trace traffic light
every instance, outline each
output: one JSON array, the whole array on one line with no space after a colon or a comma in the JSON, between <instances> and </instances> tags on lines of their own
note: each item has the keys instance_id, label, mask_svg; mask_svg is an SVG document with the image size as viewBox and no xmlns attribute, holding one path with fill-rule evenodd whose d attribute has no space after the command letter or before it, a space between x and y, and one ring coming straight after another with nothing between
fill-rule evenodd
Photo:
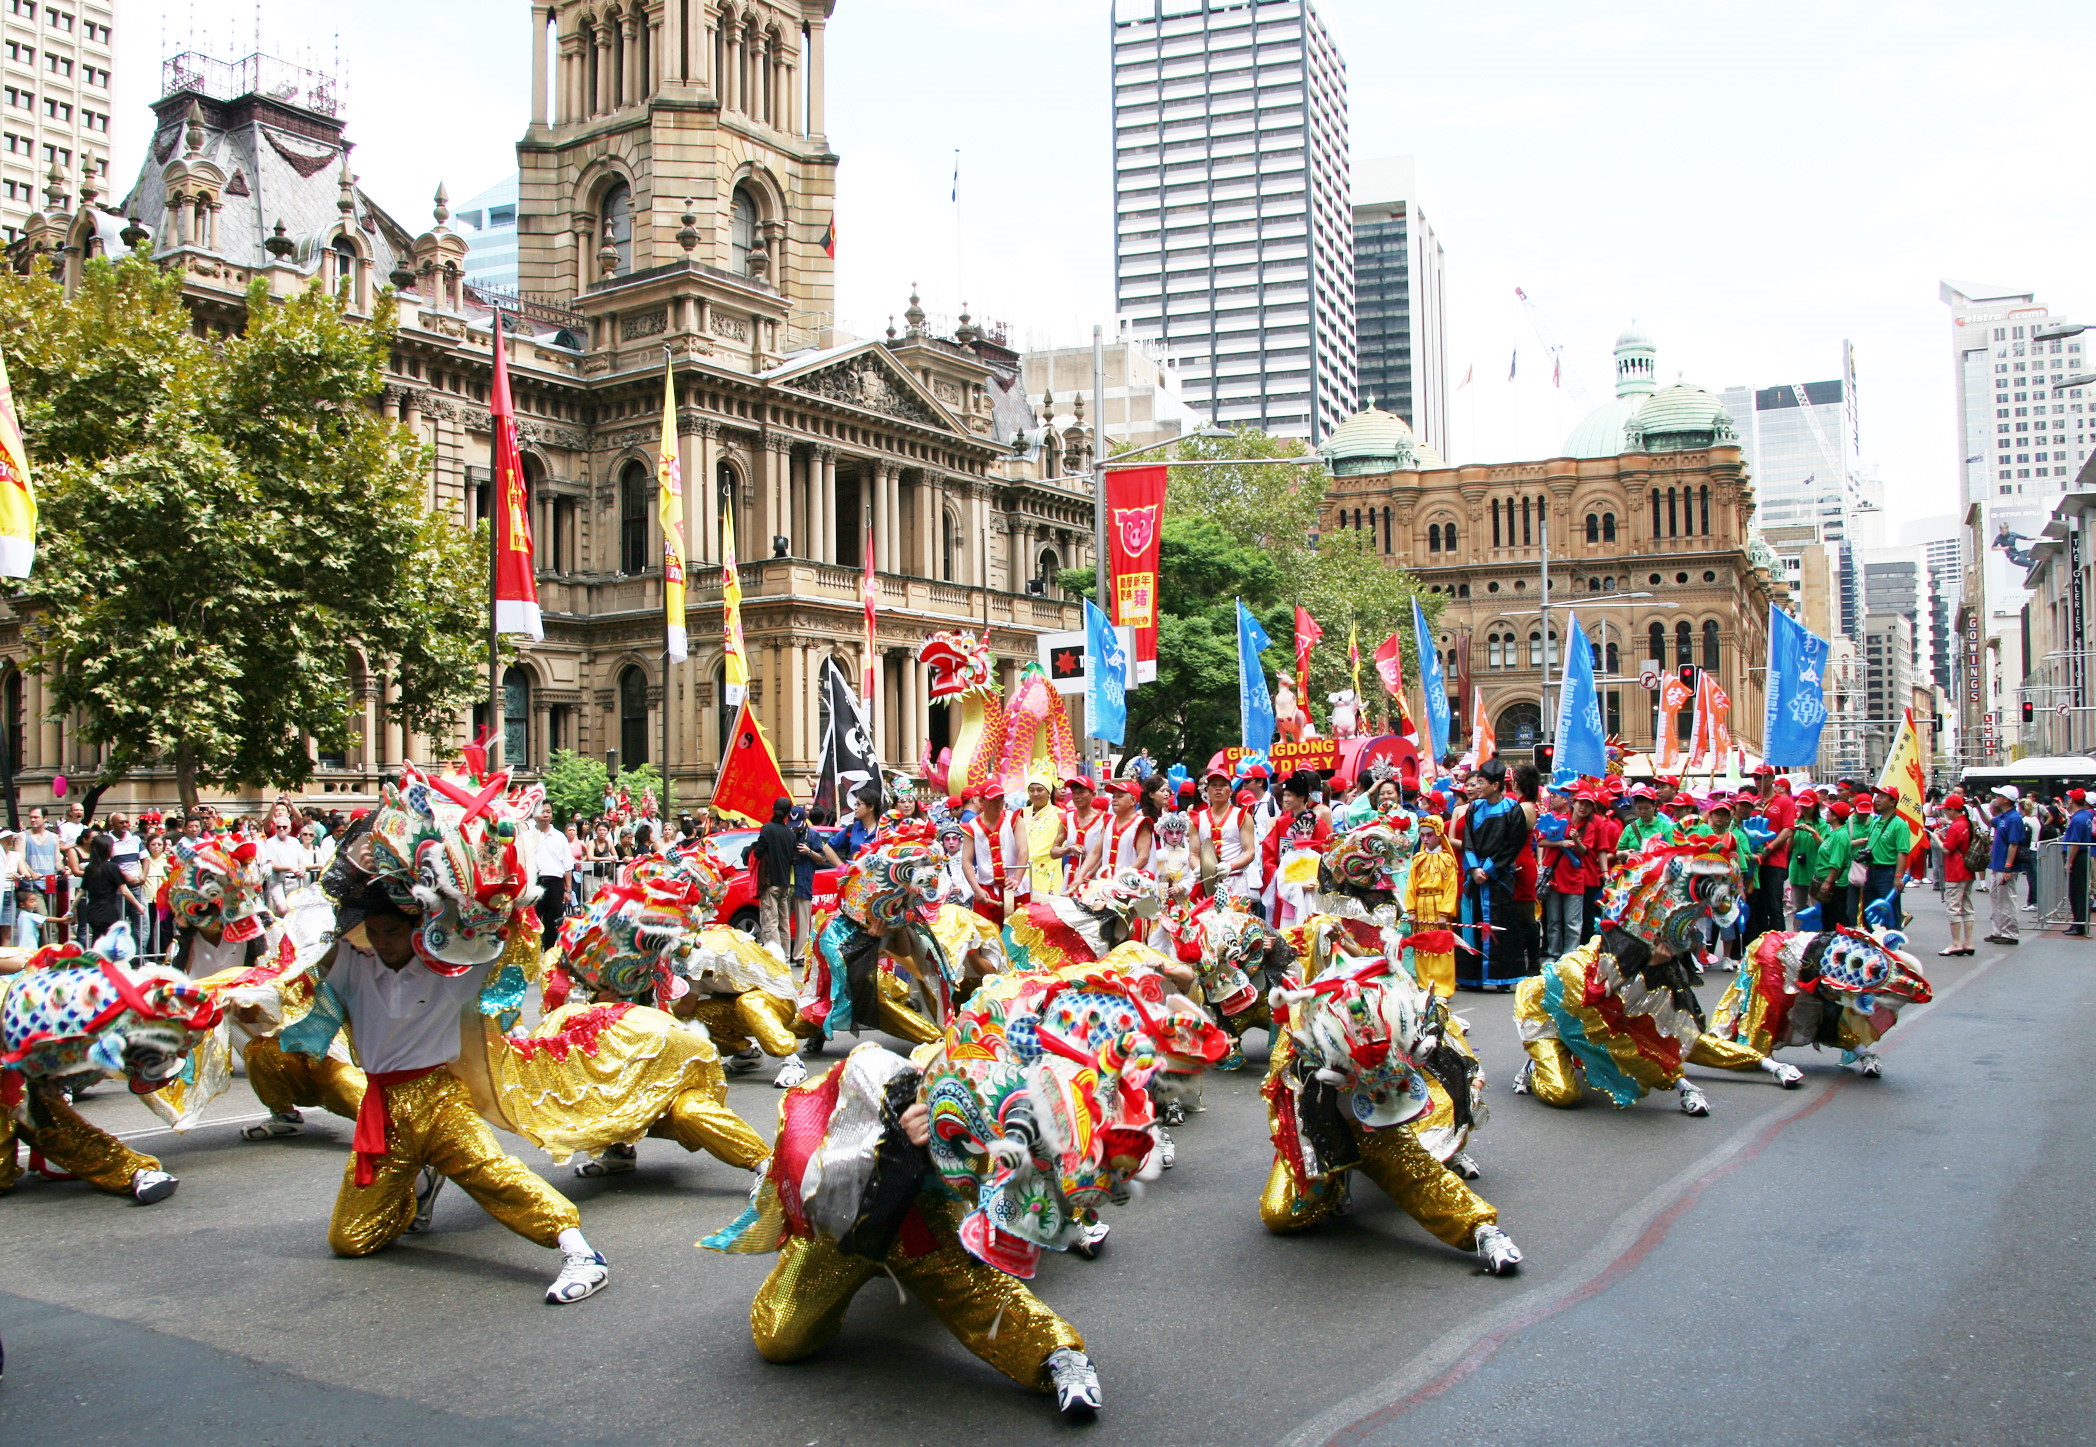
<instances>
[{"instance_id":1,"label":"traffic light","mask_svg":"<svg viewBox=\"0 0 2096 1447\"><path fill-rule=\"evenodd\" d=\"M2021 700L2021 722L2027 725L2034 722L2034 702L2027 696Z\"/></svg>"},{"instance_id":2,"label":"traffic light","mask_svg":"<svg viewBox=\"0 0 2096 1447\"><path fill-rule=\"evenodd\" d=\"M1547 783L1554 771L1554 744L1538 744L1534 750L1533 755L1534 766L1543 780Z\"/></svg>"}]
</instances>

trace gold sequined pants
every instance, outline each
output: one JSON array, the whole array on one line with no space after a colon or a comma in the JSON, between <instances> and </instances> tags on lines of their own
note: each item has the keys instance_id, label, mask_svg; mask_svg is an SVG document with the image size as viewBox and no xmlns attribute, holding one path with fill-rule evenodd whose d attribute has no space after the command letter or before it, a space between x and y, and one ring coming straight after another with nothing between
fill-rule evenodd
<instances>
[{"instance_id":1,"label":"gold sequined pants","mask_svg":"<svg viewBox=\"0 0 2096 1447\"><path fill-rule=\"evenodd\" d=\"M1024 1388L1045 1392L1050 1386L1044 1364L1057 1349L1083 1350L1081 1336L1022 1283L969 1255L957 1237L963 1206L927 1192L918 1196L917 1207L936 1244L932 1251L912 1258L900 1238L887 1255L885 1265L901 1284L926 1304L963 1345ZM882 1271L881 1264L845 1254L831 1241L796 1237L787 1240L776 1265L756 1295L751 1308L752 1335L759 1353L771 1362L790 1362L811 1354L835 1336L856 1290Z\"/></svg>"},{"instance_id":2,"label":"gold sequined pants","mask_svg":"<svg viewBox=\"0 0 2096 1447\"><path fill-rule=\"evenodd\" d=\"M926 1044L943 1039L942 1029L908 1006L909 989L906 983L893 972L883 971L879 981L880 995L872 1026L913 1044Z\"/></svg>"},{"instance_id":3,"label":"gold sequined pants","mask_svg":"<svg viewBox=\"0 0 2096 1447\"><path fill-rule=\"evenodd\" d=\"M703 1024L718 1050L724 1055L736 1054L754 1044L776 1059L791 1055L801 1049L802 1041L795 1028L797 1019L794 1003L754 988L739 995L704 995L694 1000L689 996L672 1003L671 1014Z\"/></svg>"},{"instance_id":4,"label":"gold sequined pants","mask_svg":"<svg viewBox=\"0 0 2096 1447\"><path fill-rule=\"evenodd\" d=\"M42 1155L51 1167L79 1178L104 1191L128 1196L134 1175L141 1170L158 1170L161 1164L156 1158L133 1151L120 1141L85 1120L58 1096L44 1094L32 1088L25 1103L31 1120L26 1124L0 1108L0 1192L13 1187L24 1171L17 1158L17 1141Z\"/></svg>"},{"instance_id":5,"label":"gold sequined pants","mask_svg":"<svg viewBox=\"0 0 2096 1447\"><path fill-rule=\"evenodd\" d=\"M1497 1223L1497 1210L1471 1190L1466 1183L1425 1149L1411 1129L1400 1126L1374 1131L1357 1131L1363 1163L1357 1168L1433 1235L1450 1246L1466 1250L1474 1248L1477 1227ZM1261 1217L1269 1232L1289 1235L1322 1221L1339 1199L1340 1187L1336 1178L1308 1199L1297 1199L1287 1162L1276 1158L1261 1196Z\"/></svg>"},{"instance_id":6,"label":"gold sequined pants","mask_svg":"<svg viewBox=\"0 0 2096 1447\"><path fill-rule=\"evenodd\" d=\"M355 1158L347 1163L329 1229L329 1247L340 1256L362 1256L380 1250L405 1232L415 1216L414 1183L419 1169L428 1164L462 1188L497 1221L542 1246L554 1247L561 1230L580 1226L575 1206L519 1161L505 1153L475 1109L464 1082L442 1068L428 1075L388 1087L389 1148L368 1188L355 1186Z\"/></svg>"},{"instance_id":7,"label":"gold sequined pants","mask_svg":"<svg viewBox=\"0 0 2096 1447\"><path fill-rule=\"evenodd\" d=\"M746 1121L704 1087L691 1087L679 1093L664 1116L648 1131L651 1136L674 1140L690 1152L707 1151L725 1163L749 1170L770 1155L771 1147Z\"/></svg>"},{"instance_id":8,"label":"gold sequined pants","mask_svg":"<svg viewBox=\"0 0 2096 1447\"><path fill-rule=\"evenodd\" d=\"M1759 1071L1766 1055L1750 1046L1726 1040L1706 1031L1698 1036L1686 1056L1687 1063L1733 1071Z\"/></svg>"},{"instance_id":9,"label":"gold sequined pants","mask_svg":"<svg viewBox=\"0 0 2096 1447\"><path fill-rule=\"evenodd\" d=\"M272 1112L282 1114L297 1108L319 1108L354 1121L367 1085L363 1072L353 1065L328 1055L316 1060L300 1053L284 1051L274 1037L256 1037L249 1042L243 1054L250 1084L259 1101Z\"/></svg>"},{"instance_id":10,"label":"gold sequined pants","mask_svg":"<svg viewBox=\"0 0 2096 1447\"><path fill-rule=\"evenodd\" d=\"M1529 1081L1531 1093L1542 1103L1560 1109L1571 1109L1581 1104L1582 1082L1572 1051L1556 1038L1527 1041L1525 1047L1534 1065ZM1735 1071L1759 1071L1763 1053L1706 1032L1699 1035L1686 1054L1686 1063Z\"/></svg>"}]
</instances>

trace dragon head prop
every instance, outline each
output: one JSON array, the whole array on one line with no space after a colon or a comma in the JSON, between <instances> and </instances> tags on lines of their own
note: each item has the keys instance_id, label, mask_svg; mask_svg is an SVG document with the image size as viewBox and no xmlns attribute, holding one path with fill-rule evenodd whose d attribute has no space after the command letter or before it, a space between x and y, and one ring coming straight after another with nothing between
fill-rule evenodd
<instances>
[{"instance_id":1,"label":"dragon head prop","mask_svg":"<svg viewBox=\"0 0 2096 1447\"><path fill-rule=\"evenodd\" d=\"M1093 914L1113 916L1123 921L1155 918L1163 905L1163 894L1157 879L1150 871L1131 869L1093 876L1082 885L1075 896L1076 904Z\"/></svg>"},{"instance_id":2,"label":"dragon head prop","mask_svg":"<svg viewBox=\"0 0 2096 1447\"><path fill-rule=\"evenodd\" d=\"M884 834L874 848L853 862L839 881L839 911L869 934L881 935L912 921L928 921L941 895L944 881L944 857L928 825L904 825Z\"/></svg>"},{"instance_id":3,"label":"dragon head prop","mask_svg":"<svg viewBox=\"0 0 2096 1447\"><path fill-rule=\"evenodd\" d=\"M702 839L694 843L674 848L662 855L654 855L635 860L628 868L624 882L643 887L658 881L687 888L690 892L689 903L701 923L712 917L726 897L731 870L710 841Z\"/></svg>"},{"instance_id":4,"label":"dragon head prop","mask_svg":"<svg viewBox=\"0 0 2096 1447\"><path fill-rule=\"evenodd\" d=\"M1395 818L1376 816L1334 837L1324 850L1319 867L1321 893L1341 895L1365 903L1387 902L1394 887L1393 874L1405 858L1399 835L1410 833L1409 824L1401 831Z\"/></svg>"},{"instance_id":5,"label":"dragon head prop","mask_svg":"<svg viewBox=\"0 0 2096 1447\"><path fill-rule=\"evenodd\" d=\"M1206 1001L1225 1016L1234 1016L1257 1004L1260 974L1271 969L1276 977L1293 962L1294 952L1280 933L1233 899L1210 902L1194 911L1179 906L1168 912L1167 927L1180 961L1193 966Z\"/></svg>"},{"instance_id":6,"label":"dragon head prop","mask_svg":"<svg viewBox=\"0 0 2096 1447\"><path fill-rule=\"evenodd\" d=\"M219 1024L223 1010L210 993L169 966L127 964L71 945L42 949L23 972L9 978L0 997L0 1068L43 1079L127 1077L134 1094L148 1094L174 1078L188 1053Z\"/></svg>"},{"instance_id":7,"label":"dragon head prop","mask_svg":"<svg viewBox=\"0 0 2096 1447\"><path fill-rule=\"evenodd\" d=\"M919 647L916 656L929 670L929 696L934 702L970 693L995 691L996 681L991 652L987 644L975 634L966 631L943 630L931 633Z\"/></svg>"},{"instance_id":8,"label":"dragon head prop","mask_svg":"<svg viewBox=\"0 0 2096 1447\"><path fill-rule=\"evenodd\" d=\"M600 889L583 910L563 921L558 938L562 967L591 991L632 1001L651 991L656 1004L664 1008L687 988L678 976L678 962L690 949L706 915L700 912L698 886L655 872L645 878Z\"/></svg>"},{"instance_id":9,"label":"dragon head prop","mask_svg":"<svg viewBox=\"0 0 2096 1447\"><path fill-rule=\"evenodd\" d=\"M1707 916L1722 928L1735 923L1742 910L1742 881L1730 837L1703 837L1670 846L1654 843L1622 865L1612 874L1599 907L1603 921L1673 957L1692 958L1700 942L1698 925Z\"/></svg>"},{"instance_id":10,"label":"dragon head prop","mask_svg":"<svg viewBox=\"0 0 2096 1447\"><path fill-rule=\"evenodd\" d=\"M218 837L199 840L191 852L175 862L167 887L167 905L180 926L198 929L220 926L225 940L242 943L263 933L266 894L263 873L258 860L258 847L255 841Z\"/></svg>"},{"instance_id":11,"label":"dragon head prop","mask_svg":"<svg viewBox=\"0 0 2096 1447\"><path fill-rule=\"evenodd\" d=\"M1274 993L1275 1004L1289 1006L1293 1069L1299 1083L1324 1087L1340 1096L1345 1116L1365 1129L1380 1129L1414 1119L1432 1109L1431 1096L1415 1057L1431 1028L1433 998L1385 956L1378 956L1330 969L1305 986L1284 986Z\"/></svg>"},{"instance_id":12,"label":"dragon head prop","mask_svg":"<svg viewBox=\"0 0 2096 1447\"><path fill-rule=\"evenodd\" d=\"M990 977L954 1018L923 1082L931 1117L930 1158L942 1177L976 1199L960 1230L962 1242L977 1258L1019 1277L1031 1277L1040 1248L1062 1250L1077 1242L1098 1206L1128 1199L1129 1181L1150 1168L1157 1131L1149 1084L1159 1073L1194 1074L1223 1057L1229 1042L1190 1001L1169 994L1154 971L1085 965Z\"/></svg>"}]
</instances>

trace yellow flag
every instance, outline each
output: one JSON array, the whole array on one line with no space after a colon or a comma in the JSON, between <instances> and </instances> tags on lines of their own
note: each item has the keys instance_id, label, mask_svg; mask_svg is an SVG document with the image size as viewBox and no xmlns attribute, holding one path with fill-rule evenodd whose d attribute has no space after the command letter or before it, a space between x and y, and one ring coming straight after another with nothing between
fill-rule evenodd
<instances>
[{"instance_id":1,"label":"yellow flag","mask_svg":"<svg viewBox=\"0 0 2096 1447\"><path fill-rule=\"evenodd\" d=\"M687 658L685 549L682 533L683 496L677 442L674 388L670 364L665 360L665 386L658 466L658 505L664 545L664 602L666 618L667 653L671 661L683 661Z\"/></svg>"},{"instance_id":2,"label":"yellow flag","mask_svg":"<svg viewBox=\"0 0 2096 1447\"><path fill-rule=\"evenodd\" d=\"M1894 738L1877 781L1877 787L1895 794L1899 800L1897 813L1916 831L1924 826L1923 800L1926 786L1926 771L1912 709L1905 710L1903 721Z\"/></svg>"},{"instance_id":3,"label":"yellow flag","mask_svg":"<svg viewBox=\"0 0 2096 1447\"><path fill-rule=\"evenodd\" d=\"M29 577L34 563L37 510L27 454L4 361L0 355L0 577Z\"/></svg>"},{"instance_id":4,"label":"yellow flag","mask_svg":"<svg viewBox=\"0 0 2096 1447\"><path fill-rule=\"evenodd\" d=\"M721 515L724 677L723 682L723 703L729 707L739 707L744 700L749 676L740 609L742 594L739 582L735 547L733 494L722 502Z\"/></svg>"}]
</instances>

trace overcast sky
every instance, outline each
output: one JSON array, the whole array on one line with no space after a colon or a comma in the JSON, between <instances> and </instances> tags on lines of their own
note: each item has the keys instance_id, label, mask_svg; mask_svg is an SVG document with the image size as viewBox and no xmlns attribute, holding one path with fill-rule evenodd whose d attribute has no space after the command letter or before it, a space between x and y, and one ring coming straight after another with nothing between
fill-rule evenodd
<instances>
[{"instance_id":1,"label":"overcast sky","mask_svg":"<svg viewBox=\"0 0 2096 1447\"><path fill-rule=\"evenodd\" d=\"M2056 0L1975 9L1949 0L1859 0L1660 7L1512 0L1490 7L1411 0L1319 0L1349 69L1355 156L1416 155L1426 213L1447 251L1451 379L1475 369L1450 418L1454 454L1465 461L1551 456L1577 417L1512 291L1518 284L1541 306L1591 392L1608 390L1613 337L1633 317L1657 340L1662 380L1763 386L1838 376L1842 340L1856 346L1864 460L1882 470L1895 517L1948 513L1956 506L1948 314L1936 294L1945 276L2031 289L2056 312L2096 318L2087 271L2096 134L2087 78L2096 68L2096 7ZM838 0L829 40L831 140L839 155L839 321L875 333L920 282L928 310L1007 320L1020 343L1081 342L1111 312L1110 128L1106 0ZM412 227L441 178L458 201L509 173L527 114L530 49L525 0L364 0L349 11L263 0L263 48L333 66L339 45L362 184ZM143 151L161 58L189 41L223 57L254 49L254 0L148 0L121 13L115 169L128 181ZM961 206L948 202L959 146ZM337 41L330 16L357 24Z\"/></svg>"}]
</instances>

